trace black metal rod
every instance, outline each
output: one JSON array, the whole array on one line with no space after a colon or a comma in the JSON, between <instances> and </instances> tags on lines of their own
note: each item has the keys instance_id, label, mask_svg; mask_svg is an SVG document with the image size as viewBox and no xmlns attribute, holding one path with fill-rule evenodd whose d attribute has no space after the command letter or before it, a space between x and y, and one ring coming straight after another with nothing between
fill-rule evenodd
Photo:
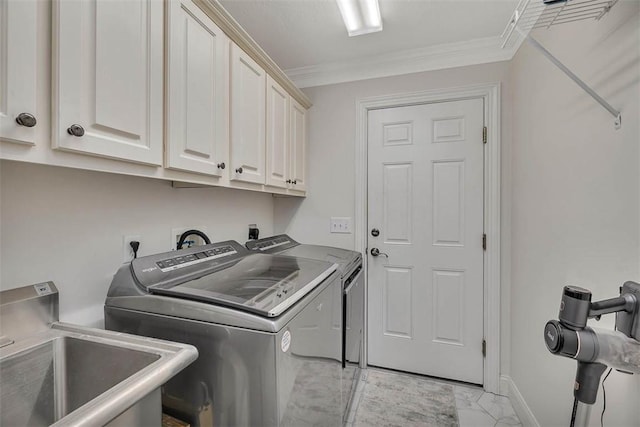
<instances>
[{"instance_id":1,"label":"black metal rod","mask_svg":"<svg viewBox=\"0 0 640 427\"><path fill-rule=\"evenodd\" d=\"M613 298L600 301L592 302L591 307L589 313L590 318L605 314L621 311L625 311L627 304L627 300L622 296Z\"/></svg>"}]
</instances>

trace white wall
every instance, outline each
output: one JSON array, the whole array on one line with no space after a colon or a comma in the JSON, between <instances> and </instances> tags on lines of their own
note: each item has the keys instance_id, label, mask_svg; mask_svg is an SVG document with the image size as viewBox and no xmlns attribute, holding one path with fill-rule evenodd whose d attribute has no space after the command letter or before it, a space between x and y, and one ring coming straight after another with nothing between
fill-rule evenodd
<instances>
[{"instance_id":1,"label":"white wall","mask_svg":"<svg viewBox=\"0 0 640 427\"><path fill-rule=\"evenodd\" d=\"M273 233L273 197L269 194L219 188L174 188L166 181L6 161L0 161L0 289L4 290L48 280L54 281L60 292L60 318L64 321L101 327L103 319L102 307L112 276L123 261L123 235L141 235L140 256L169 250L171 228L205 226L212 241L232 239L246 242L249 223L256 223L265 237Z\"/></svg>"},{"instance_id":2,"label":"white wall","mask_svg":"<svg viewBox=\"0 0 640 427\"><path fill-rule=\"evenodd\" d=\"M640 280L639 196L640 120L638 104L640 97L640 24L637 1L620 1L602 21L567 24L534 34L544 45L623 114L623 128L615 131L612 116L529 45L523 45L512 62L511 72L513 93L512 200L512 335L511 376L542 427L568 425L576 363L550 354L543 343L542 332L547 320L556 318L563 285L571 283L591 289L595 300L613 297L624 280ZM640 422L640 376L627 376L614 371L607 381L607 410L604 426L637 426ZM590 424L599 425L602 391ZM594 326L612 328L613 317L609 316L600 322L589 322Z\"/></svg>"},{"instance_id":3,"label":"white wall","mask_svg":"<svg viewBox=\"0 0 640 427\"><path fill-rule=\"evenodd\" d=\"M355 226L355 157L356 101L364 97L475 85L483 83L501 83L502 122L502 159L510 159L510 127L511 119L509 66L507 62L497 63L360 81L304 89L314 104L310 111L308 161L308 197L303 200L278 197L275 202L275 232L288 232L294 238L304 242L312 242L351 249L355 247L353 234L329 234L329 221L331 216L353 217ZM509 235L510 221L510 195L509 162L503 161L502 190L502 320L501 340L505 344L501 357L501 372L509 372L509 297L510 241Z\"/></svg>"}]
</instances>

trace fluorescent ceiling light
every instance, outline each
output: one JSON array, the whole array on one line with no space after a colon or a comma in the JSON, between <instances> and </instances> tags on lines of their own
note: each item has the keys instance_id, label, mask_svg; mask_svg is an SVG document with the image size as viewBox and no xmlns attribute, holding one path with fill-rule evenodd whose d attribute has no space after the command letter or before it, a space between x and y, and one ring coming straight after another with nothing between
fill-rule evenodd
<instances>
[{"instance_id":1,"label":"fluorescent ceiling light","mask_svg":"<svg viewBox=\"0 0 640 427\"><path fill-rule=\"evenodd\" d=\"M378 0L336 0L338 5L349 36L355 36L380 31L383 29Z\"/></svg>"}]
</instances>

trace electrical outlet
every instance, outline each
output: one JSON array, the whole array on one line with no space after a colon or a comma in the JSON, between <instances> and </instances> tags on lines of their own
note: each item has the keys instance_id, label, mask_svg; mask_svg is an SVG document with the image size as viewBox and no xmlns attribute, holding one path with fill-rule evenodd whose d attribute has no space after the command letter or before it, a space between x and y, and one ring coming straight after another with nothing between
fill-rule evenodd
<instances>
[{"instance_id":1,"label":"electrical outlet","mask_svg":"<svg viewBox=\"0 0 640 427\"><path fill-rule=\"evenodd\" d=\"M203 226L191 226L189 227L185 227L175 228L171 229L170 244L170 250L176 250L178 241L179 241L181 235L185 232L193 229L201 231L208 235L207 231L207 227ZM205 244L204 240L200 236L192 235L187 238L187 241L191 241L193 242L192 246L200 246ZM186 243L183 248L189 247Z\"/></svg>"},{"instance_id":2,"label":"electrical outlet","mask_svg":"<svg viewBox=\"0 0 640 427\"><path fill-rule=\"evenodd\" d=\"M344 233L349 234L352 232L351 217L331 217L330 222L330 233Z\"/></svg>"},{"instance_id":3,"label":"electrical outlet","mask_svg":"<svg viewBox=\"0 0 640 427\"><path fill-rule=\"evenodd\" d=\"M134 258L134 254L133 250L130 245L130 241L136 241L140 242L140 235L123 235L123 244L122 248L123 252L123 263L131 262Z\"/></svg>"}]
</instances>

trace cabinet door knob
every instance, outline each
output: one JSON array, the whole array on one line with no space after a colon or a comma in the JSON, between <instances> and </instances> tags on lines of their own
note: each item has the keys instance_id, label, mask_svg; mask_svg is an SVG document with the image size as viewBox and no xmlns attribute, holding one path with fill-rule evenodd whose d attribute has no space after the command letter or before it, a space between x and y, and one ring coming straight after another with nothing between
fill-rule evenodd
<instances>
[{"instance_id":1,"label":"cabinet door knob","mask_svg":"<svg viewBox=\"0 0 640 427\"><path fill-rule=\"evenodd\" d=\"M83 127L79 125L75 124L73 124L67 129L67 133L74 136L79 137L83 136L85 132Z\"/></svg>"},{"instance_id":2,"label":"cabinet door knob","mask_svg":"<svg viewBox=\"0 0 640 427\"><path fill-rule=\"evenodd\" d=\"M235 172L241 174L243 173L243 168L241 167L237 168L236 167Z\"/></svg>"},{"instance_id":3,"label":"cabinet door knob","mask_svg":"<svg viewBox=\"0 0 640 427\"><path fill-rule=\"evenodd\" d=\"M293 181L289 179L285 181L287 182L285 183L289 183L289 184L293 182Z\"/></svg>"},{"instance_id":4,"label":"cabinet door knob","mask_svg":"<svg viewBox=\"0 0 640 427\"><path fill-rule=\"evenodd\" d=\"M22 112L16 118L16 123L19 125L27 127L33 127L35 126L37 122L36 117L31 114Z\"/></svg>"},{"instance_id":5,"label":"cabinet door knob","mask_svg":"<svg viewBox=\"0 0 640 427\"><path fill-rule=\"evenodd\" d=\"M297 184L297 180L293 180L292 182L295 186Z\"/></svg>"},{"instance_id":6,"label":"cabinet door knob","mask_svg":"<svg viewBox=\"0 0 640 427\"><path fill-rule=\"evenodd\" d=\"M225 169L226 166L224 162L217 164L217 168L221 169Z\"/></svg>"}]
</instances>

